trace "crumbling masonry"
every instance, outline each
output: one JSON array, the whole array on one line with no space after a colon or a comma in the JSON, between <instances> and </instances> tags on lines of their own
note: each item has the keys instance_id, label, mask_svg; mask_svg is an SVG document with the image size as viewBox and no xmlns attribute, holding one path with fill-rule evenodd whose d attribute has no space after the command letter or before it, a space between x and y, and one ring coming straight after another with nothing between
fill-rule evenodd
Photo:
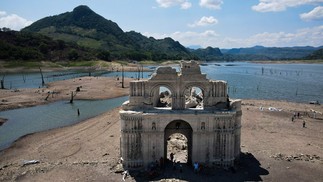
<instances>
[{"instance_id":1,"label":"crumbling masonry","mask_svg":"<svg viewBox=\"0 0 323 182\"><path fill-rule=\"evenodd\" d=\"M129 101L125 102L120 110L121 126L121 152L124 167L129 169L146 167L151 162L158 160L162 157L167 159L167 140L172 134L177 133L183 134L187 138L188 150L188 163L197 162L210 166L216 166L229 167L234 165L234 161L239 158L240 153L241 119L241 100L230 100L227 94L227 84L225 81L211 80L207 79L205 74L202 74L199 65L193 61L181 63L180 71L178 73L175 68L169 67L159 67L149 80L130 81L130 94Z\"/></svg>"}]
</instances>

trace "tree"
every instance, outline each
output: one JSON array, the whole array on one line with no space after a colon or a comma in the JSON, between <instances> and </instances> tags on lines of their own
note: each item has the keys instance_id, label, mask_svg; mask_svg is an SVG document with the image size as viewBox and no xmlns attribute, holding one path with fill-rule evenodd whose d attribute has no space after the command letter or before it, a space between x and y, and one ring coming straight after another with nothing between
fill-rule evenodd
<instances>
[{"instance_id":1,"label":"tree","mask_svg":"<svg viewBox=\"0 0 323 182\"><path fill-rule=\"evenodd\" d=\"M68 54L69 61L70 60L77 60L79 56L77 51L74 49L72 49Z\"/></svg>"},{"instance_id":2,"label":"tree","mask_svg":"<svg viewBox=\"0 0 323 182\"><path fill-rule=\"evenodd\" d=\"M49 52L49 48L48 45L47 45L43 43L41 43L39 47L41 53L46 54Z\"/></svg>"},{"instance_id":3,"label":"tree","mask_svg":"<svg viewBox=\"0 0 323 182\"><path fill-rule=\"evenodd\" d=\"M108 51L103 50L101 51L97 54L97 58L101 59L105 61L110 61L110 52Z\"/></svg>"},{"instance_id":4,"label":"tree","mask_svg":"<svg viewBox=\"0 0 323 182\"><path fill-rule=\"evenodd\" d=\"M3 32L7 32L11 31L11 29L6 27L3 27L2 30Z\"/></svg>"}]
</instances>

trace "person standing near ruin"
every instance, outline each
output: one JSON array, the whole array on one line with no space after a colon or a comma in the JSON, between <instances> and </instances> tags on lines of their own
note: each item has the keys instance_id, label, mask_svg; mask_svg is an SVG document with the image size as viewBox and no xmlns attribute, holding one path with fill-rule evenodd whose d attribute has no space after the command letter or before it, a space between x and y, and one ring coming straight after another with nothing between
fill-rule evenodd
<instances>
[{"instance_id":1,"label":"person standing near ruin","mask_svg":"<svg viewBox=\"0 0 323 182\"><path fill-rule=\"evenodd\" d=\"M303 122L303 128L306 128L306 123L304 119Z\"/></svg>"},{"instance_id":2,"label":"person standing near ruin","mask_svg":"<svg viewBox=\"0 0 323 182\"><path fill-rule=\"evenodd\" d=\"M194 173L196 173L197 174L199 169L199 165L198 162L195 162L194 165Z\"/></svg>"}]
</instances>

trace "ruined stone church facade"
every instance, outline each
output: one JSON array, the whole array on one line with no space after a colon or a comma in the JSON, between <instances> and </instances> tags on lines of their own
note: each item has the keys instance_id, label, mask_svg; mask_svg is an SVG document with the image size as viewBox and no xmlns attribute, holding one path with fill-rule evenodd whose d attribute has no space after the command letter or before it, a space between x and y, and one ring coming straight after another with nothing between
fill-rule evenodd
<instances>
[{"instance_id":1,"label":"ruined stone church facade","mask_svg":"<svg viewBox=\"0 0 323 182\"><path fill-rule=\"evenodd\" d=\"M187 138L188 152L188 163L198 162L206 165L228 167L233 166L235 159L239 158L240 153L241 119L241 100L233 100L229 99L227 91L227 83L223 81L207 79L205 74L202 74L199 66L195 61L181 62L179 73L175 68L169 67L159 67L149 80L138 80L130 82L130 92L129 101L125 102L120 110L121 128L121 144L120 148L124 167L129 169L146 167L151 162L158 160L162 157L167 159L167 140L172 134L177 133L183 134ZM198 89L199 93L193 92ZM167 92L163 92L166 88Z\"/></svg>"}]
</instances>

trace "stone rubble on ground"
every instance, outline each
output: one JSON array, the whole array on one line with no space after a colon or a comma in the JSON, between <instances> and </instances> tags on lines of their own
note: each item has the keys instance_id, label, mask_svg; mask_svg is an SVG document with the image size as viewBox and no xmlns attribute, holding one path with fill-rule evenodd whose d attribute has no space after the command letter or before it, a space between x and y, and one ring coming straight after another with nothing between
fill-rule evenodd
<instances>
[{"instance_id":1,"label":"stone rubble on ground","mask_svg":"<svg viewBox=\"0 0 323 182\"><path fill-rule=\"evenodd\" d=\"M281 160L290 161L290 162L295 160L304 161L309 161L313 162L322 160L321 159L319 156L314 154L315 155L303 154L287 155L280 153L276 153L278 154L271 155L270 157L275 159L276 160Z\"/></svg>"}]
</instances>

